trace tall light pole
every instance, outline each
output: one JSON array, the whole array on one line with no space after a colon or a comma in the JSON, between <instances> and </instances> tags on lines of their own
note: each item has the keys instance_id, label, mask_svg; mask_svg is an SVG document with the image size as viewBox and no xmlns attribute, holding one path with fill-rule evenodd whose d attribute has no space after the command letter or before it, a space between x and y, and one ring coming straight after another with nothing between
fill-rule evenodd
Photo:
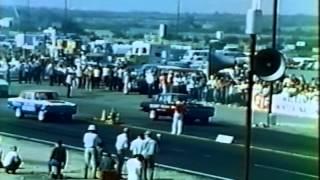
<instances>
[{"instance_id":1,"label":"tall light pole","mask_svg":"<svg viewBox=\"0 0 320 180\"><path fill-rule=\"evenodd\" d=\"M250 178L251 162L251 140L252 132L251 134L252 122L252 94L254 82L253 77L254 79L254 73L255 73L253 68L254 66L255 55L256 49L257 34L260 30L260 27L258 23L262 21L258 19L262 17L261 2L260 0L253 0L251 9L248 10L246 20L246 34L250 35L250 59L248 73L248 97L247 101L246 122L245 147L245 161L244 167L245 169L244 180L249 180Z\"/></svg>"}]
</instances>

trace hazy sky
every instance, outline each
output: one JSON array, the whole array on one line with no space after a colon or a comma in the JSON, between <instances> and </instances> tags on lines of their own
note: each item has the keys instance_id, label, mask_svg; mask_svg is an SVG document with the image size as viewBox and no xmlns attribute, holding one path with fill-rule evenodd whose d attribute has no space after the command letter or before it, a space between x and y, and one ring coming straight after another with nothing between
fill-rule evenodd
<instances>
[{"instance_id":1,"label":"hazy sky","mask_svg":"<svg viewBox=\"0 0 320 180\"><path fill-rule=\"evenodd\" d=\"M177 0L69 0L69 7L72 9L100 10L117 11L148 11L171 12L177 12ZM218 11L218 12L239 13L244 14L251 5L251 0L181 0L181 11L184 12L212 13ZM318 15L318 0L279 0L280 4L279 9L281 14L299 14ZM30 0L31 6L39 7L40 6L53 7L64 8L64 0ZM0 0L0 3L6 5L26 5L28 0ZM272 4L273 0L262 0L262 7L265 14L271 14Z\"/></svg>"}]
</instances>

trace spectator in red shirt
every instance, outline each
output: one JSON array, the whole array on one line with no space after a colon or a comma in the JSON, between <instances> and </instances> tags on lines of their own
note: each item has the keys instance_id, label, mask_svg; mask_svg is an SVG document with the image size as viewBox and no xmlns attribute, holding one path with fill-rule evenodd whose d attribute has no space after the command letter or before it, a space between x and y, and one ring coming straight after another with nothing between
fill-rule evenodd
<instances>
[{"instance_id":1,"label":"spectator in red shirt","mask_svg":"<svg viewBox=\"0 0 320 180\"><path fill-rule=\"evenodd\" d=\"M183 119L184 109L184 105L181 101L177 101L176 104L174 113L173 118L172 125L171 134L180 135L182 133L183 127Z\"/></svg>"}]
</instances>

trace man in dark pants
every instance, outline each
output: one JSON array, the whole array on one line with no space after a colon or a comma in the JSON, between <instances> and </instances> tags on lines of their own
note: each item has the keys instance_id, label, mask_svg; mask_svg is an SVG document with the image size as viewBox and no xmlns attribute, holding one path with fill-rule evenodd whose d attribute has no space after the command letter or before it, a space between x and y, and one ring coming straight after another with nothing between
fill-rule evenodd
<instances>
[{"instance_id":1,"label":"man in dark pants","mask_svg":"<svg viewBox=\"0 0 320 180\"><path fill-rule=\"evenodd\" d=\"M103 180L115 180L119 179L115 169L116 161L112 158L110 153L103 152L102 155L101 161L99 165L100 175L100 179Z\"/></svg>"},{"instance_id":2,"label":"man in dark pants","mask_svg":"<svg viewBox=\"0 0 320 180\"><path fill-rule=\"evenodd\" d=\"M50 62L47 66L47 70L46 68L47 73L49 76L49 85L52 86L54 85L55 74L55 70L54 67L53 62Z\"/></svg>"},{"instance_id":3,"label":"man in dark pants","mask_svg":"<svg viewBox=\"0 0 320 180\"><path fill-rule=\"evenodd\" d=\"M10 72L11 66L8 60L7 61L7 68L6 79L9 85L11 84L11 77Z\"/></svg>"},{"instance_id":4,"label":"man in dark pants","mask_svg":"<svg viewBox=\"0 0 320 180\"><path fill-rule=\"evenodd\" d=\"M19 72L18 77L19 84L21 84L23 80L23 76L24 78L23 73L25 67L23 62L21 62L21 64L19 68Z\"/></svg>"},{"instance_id":5,"label":"man in dark pants","mask_svg":"<svg viewBox=\"0 0 320 180\"><path fill-rule=\"evenodd\" d=\"M128 128L124 128L122 133L117 136L115 145L117 152L117 157L118 161L117 172L120 178L122 175L122 170L125 159L125 155L127 151L129 146L128 133Z\"/></svg>"},{"instance_id":6,"label":"man in dark pants","mask_svg":"<svg viewBox=\"0 0 320 180\"><path fill-rule=\"evenodd\" d=\"M146 131L145 134L145 144L143 153L144 159L143 174L144 180L153 180L155 164L155 156L158 151L158 146L157 141L151 138L151 133L150 131Z\"/></svg>"},{"instance_id":7,"label":"man in dark pants","mask_svg":"<svg viewBox=\"0 0 320 180\"><path fill-rule=\"evenodd\" d=\"M73 70L70 68L68 68L67 71L66 75L67 74L65 82L67 89L67 98L70 98L72 95L72 88L74 76Z\"/></svg>"},{"instance_id":8,"label":"man in dark pants","mask_svg":"<svg viewBox=\"0 0 320 180\"><path fill-rule=\"evenodd\" d=\"M56 145L56 146L53 150L51 154L50 159L48 165L49 175L53 178L62 179L62 177L61 170L65 167L67 156L66 148L64 146L63 148L62 142L63 141L59 140ZM52 172L52 167L53 165L56 169L56 172Z\"/></svg>"}]
</instances>

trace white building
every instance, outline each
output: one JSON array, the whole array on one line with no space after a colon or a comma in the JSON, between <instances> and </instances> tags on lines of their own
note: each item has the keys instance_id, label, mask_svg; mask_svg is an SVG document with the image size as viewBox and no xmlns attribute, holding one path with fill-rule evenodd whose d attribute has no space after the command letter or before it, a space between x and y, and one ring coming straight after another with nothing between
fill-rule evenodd
<instances>
[{"instance_id":1,"label":"white building","mask_svg":"<svg viewBox=\"0 0 320 180\"><path fill-rule=\"evenodd\" d=\"M167 58L166 56L169 52L170 50L170 46L168 45L156 44L148 43L141 41L136 41L132 43L132 46L131 55L140 56L148 56L149 60L149 62L159 62Z\"/></svg>"},{"instance_id":2,"label":"white building","mask_svg":"<svg viewBox=\"0 0 320 180\"><path fill-rule=\"evenodd\" d=\"M0 27L6 28L10 28L13 24L14 18L10 17L7 17L0 19Z\"/></svg>"},{"instance_id":3,"label":"white building","mask_svg":"<svg viewBox=\"0 0 320 180\"><path fill-rule=\"evenodd\" d=\"M54 57L56 58L58 57L58 53L56 45L57 41L57 39L56 30L54 28L50 27L49 28L44 30L43 33L49 37L51 42L52 43L47 45L47 46L49 50L50 54L50 57Z\"/></svg>"},{"instance_id":4,"label":"white building","mask_svg":"<svg viewBox=\"0 0 320 180\"><path fill-rule=\"evenodd\" d=\"M124 56L129 54L129 55L131 54L132 46L133 45L127 44L112 44L113 55L118 56Z\"/></svg>"},{"instance_id":5,"label":"white building","mask_svg":"<svg viewBox=\"0 0 320 180\"><path fill-rule=\"evenodd\" d=\"M35 46L39 45L40 42L37 36L36 35L26 34L17 34L15 37L16 46L19 47L26 49L30 49L31 50L35 48Z\"/></svg>"}]
</instances>

